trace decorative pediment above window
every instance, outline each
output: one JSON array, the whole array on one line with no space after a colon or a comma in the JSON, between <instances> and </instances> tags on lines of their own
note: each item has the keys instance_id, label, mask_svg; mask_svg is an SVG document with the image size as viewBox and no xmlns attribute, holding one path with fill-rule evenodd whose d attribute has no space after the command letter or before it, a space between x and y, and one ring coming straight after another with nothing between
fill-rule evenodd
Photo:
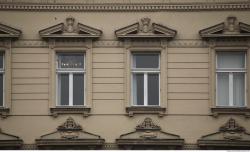
<instances>
[{"instance_id":1,"label":"decorative pediment above window","mask_svg":"<svg viewBox=\"0 0 250 152\"><path fill-rule=\"evenodd\" d=\"M21 34L22 32L20 30L12 28L12 27L5 25L0 23L0 38L18 38Z\"/></svg>"},{"instance_id":2,"label":"decorative pediment above window","mask_svg":"<svg viewBox=\"0 0 250 152\"><path fill-rule=\"evenodd\" d=\"M142 124L138 125L135 129L137 129L135 131L131 132L121 135L119 139L116 139L116 144L117 142L118 146L124 149L179 149L183 146L184 142L184 139L181 139L180 136L161 131L161 127L156 125L153 123L151 118L145 118L145 119Z\"/></svg>"},{"instance_id":3,"label":"decorative pediment above window","mask_svg":"<svg viewBox=\"0 0 250 152\"><path fill-rule=\"evenodd\" d=\"M76 23L74 18L72 17L67 17L65 23L61 23L50 27L39 31L40 36L43 38L97 38L101 36L102 32L102 31L86 25L80 23Z\"/></svg>"},{"instance_id":4,"label":"decorative pediment above window","mask_svg":"<svg viewBox=\"0 0 250 152\"><path fill-rule=\"evenodd\" d=\"M120 29L115 31L116 36L119 38L174 38L177 32L178 31L174 30L162 25L154 23L151 23L151 22L150 18L142 18L141 21L136 23Z\"/></svg>"},{"instance_id":5,"label":"decorative pediment above window","mask_svg":"<svg viewBox=\"0 0 250 152\"><path fill-rule=\"evenodd\" d=\"M244 127L242 127L238 124L236 122L233 118L230 118L227 123L220 127L218 132L217 132L203 136L198 140L198 144L201 148L206 149L249 149L250 147L250 134L246 132Z\"/></svg>"},{"instance_id":6,"label":"decorative pediment above window","mask_svg":"<svg viewBox=\"0 0 250 152\"><path fill-rule=\"evenodd\" d=\"M199 31L200 36L203 38L223 38L238 37L236 38L243 37L250 37L250 25L240 22L238 22L237 18L233 16L229 16L229 18L228 16L225 22L224 22L210 27Z\"/></svg>"},{"instance_id":7,"label":"decorative pediment above window","mask_svg":"<svg viewBox=\"0 0 250 152\"><path fill-rule=\"evenodd\" d=\"M66 120L66 122L61 125L57 128L57 131L41 136L40 139L36 139L36 143L39 149L99 149L103 145L105 140L100 137L100 136L84 131L80 125L76 124L74 120L70 117Z\"/></svg>"},{"instance_id":8,"label":"decorative pediment above window","mask_svg":"<svg viewBox=\"0 0 250 152\"><path fill-rule=\"evenodd\" d=\"M0 149L13 149L11 150L16 149L20 149L23 143L23 142L19 137L5 133L1 131L1 128L0 130Z\"/></svg>"}]
</instances>

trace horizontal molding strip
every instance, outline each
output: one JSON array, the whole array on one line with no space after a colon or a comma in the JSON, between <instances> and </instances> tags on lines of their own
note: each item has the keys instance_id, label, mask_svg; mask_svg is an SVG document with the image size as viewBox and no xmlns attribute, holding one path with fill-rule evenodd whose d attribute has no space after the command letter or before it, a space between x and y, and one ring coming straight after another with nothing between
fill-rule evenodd
<instances>
[{"instance_id":1,"label":"horizontal molding strip","mask_svg":"<svg viewBox=\"0 0 250 152\"><path fill-rule=\"evenodd\" d=\"M129 12L133 11L137 12L164 11L212 11L216 10L220 11L225 10L250 10L250 2L246 2L226 3L197 3L175 4L168 4L164 3L150 4L127 3L127 4L116 3L96 4L57 4L47 4L17 3L13 3L9 2L3 3L4 2L0 3L0 10L9 10L32 11L70 11L74 12L81 11L87 12L85 11L101 11L124 12Z\"/></svg>"},{"instance_id":2,"label":"horizontal molding strip","mask_svg":"<svg viewBox=\"0 0 250 152\"><path fill-rule=\"evenodd\" d=\"M173 40L169 42L168 43L167 47L172 48L201 48L208 47L208 46L207 42L200 40L184 40L178 39L180 40ZM13 41L12 47L15 48L45 48L49 47L49 45L46 41L38 40L19 40L14 42ZM93 48L122 48L124 47L124 43L122 41L114 40L98 40L100 41L95 41L93 44ZM145 41L144 43L140 42L141 46L145 44L146 46L151 44L152 43L153 46L154 42L151 42ZM0 45L1 47L1 42ZM3 43L2 45L4 45Z\"/></svg>"}]
</instances>

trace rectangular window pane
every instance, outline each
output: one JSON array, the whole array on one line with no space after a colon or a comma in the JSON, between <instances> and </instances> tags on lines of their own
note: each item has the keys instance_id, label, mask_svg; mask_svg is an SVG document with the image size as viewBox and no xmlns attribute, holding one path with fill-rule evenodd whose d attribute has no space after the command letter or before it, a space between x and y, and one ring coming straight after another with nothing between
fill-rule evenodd
<instances>
[{"instance_id":1,"label":"rectangular window pane","mask_svg":"<svg viewBox=\"0 0 250 152\"><path fill-rule=\"evenodd\" d=\"M4 88L3 83L3 74L0 74L0 106L3 106L3 86Z\"/></svg>"},{"instance_id":2,"label":"rectangular window pane","mask_svg":"<svg viewBox=\"0 0 250 152\"><path fill-rule=\"evenodd\" d=\"M3 69L3 64L4 60L3 62L4 54L2 53L0 53L0 69Z\"/></svg>"},{"instance_id":3,"label":"rectangular window pane","mask_svg":"<svg viewBox=\"0 0 250 152\"><path fill-rule=\"evenodd\" d=\"M59 60L58 67L61 68L84 68L84 54L59 54Z\"/></svg>"},{"instance_id":4,"label":"rectangular window pane","mask_svg":"<svg viewBox=\"0 0 250 152\"><path fill-rule=\"evenodd\" d=\"M84 105L84 75L82 74L74 74L73 77L73 105Z\"/></svg>"},{"instance_id":5,"label":"rectangular window pane","mask_svg":"<svg viewBox=\"0 0 250 152\"><path fill-rule=\"evenodd\" d=\"M217 100L218 100L217 102L218 106L229 106L229 73L217 73Z\"/></svg>"},{"instance_id":6,"label":"rectangular window pane","mask_svg":"<svg viewBox=\"0 0 250 152\"><path fill-rule=\"evenodd\" d=\"M244 106L245 104L245 73L233 73L233 101L235 106Z\"/></svg>"},{"instance_id":7,"label":"rectangular window pane","mask_svg":"<svg viewBox=\"0 0 250 152\"><path fill-rule=\"evenodd\" d=\"M58 77L58 88L59 86L58 90L59 96L58 94L59 100L59 104L62 105L69 105L69 74L59 74Z\"/></svg>"},{"instance_id":8,"label":"rectangular window pane","mask_svg":"<svg viewBox=\"0 0 250 152\"><path fill-rule=\"evenodd\" d=\"M217 64L218 68L232 68L230 69L237 68L245 68L245 52L217 52Z\"/></svg>"},{"instance_id":9,"label":"rectangular window pane","mask_svg":"<svg viewBox=\"0 0 250 152\"><path fill-rule=\"evenodd\" d=\"M148 74L148 105L159 105L159 74Z\"/></svg>"},{"instance_id":10,"label":"rectangular window pane","mask_svg":"<svg viewBox=\"0 0 250 152\"><path fill-rule=\"evenodd\" d=\"M133 77L133 99L134 105L144 105L144 74L134 74Z\"/></svg>"},{"instance_id":11,"label":"rectangular window pane","mask_svg":"<svg viewBox=\"0 0 250 152\"><path fill-rule=\"evenodd\" d=\"M134 54L133 57L133 67L136 68L159 68L159 54Z\"/></svg>"}]
</instances>

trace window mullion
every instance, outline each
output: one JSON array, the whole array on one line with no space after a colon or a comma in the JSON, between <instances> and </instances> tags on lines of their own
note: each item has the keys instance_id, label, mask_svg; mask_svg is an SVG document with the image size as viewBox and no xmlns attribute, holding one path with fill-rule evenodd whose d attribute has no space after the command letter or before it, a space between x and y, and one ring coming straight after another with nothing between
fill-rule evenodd
<instances>
[{"instance_id":1,"label":"window mullion","mask_svg":"<svg viewBox=\"0 0 250 152\"><path fill-rule=\"evenodd\" d=\"M147 106L148 104L148 74L146 73L144 73L144 105Z\"/></svg>"},{"instance_id":2,"label":"window mullion","mask_svg":"<svg viewBox=\"0 0 250 152\"><path fill-rule=\"evenodd\" d=\"M233 72L230 72L229 75L229 106L233 106Z\"/></svg>"},{"instance_id":3,"label":"window mullion","mask_svg":"<svg viewBox=\"0 0 250 152\"><path fill-rule=\"evenodd\" d=\"M73 73L70 73L69 76L69 106L73 106Z\"/></svg>"}]
</instances>

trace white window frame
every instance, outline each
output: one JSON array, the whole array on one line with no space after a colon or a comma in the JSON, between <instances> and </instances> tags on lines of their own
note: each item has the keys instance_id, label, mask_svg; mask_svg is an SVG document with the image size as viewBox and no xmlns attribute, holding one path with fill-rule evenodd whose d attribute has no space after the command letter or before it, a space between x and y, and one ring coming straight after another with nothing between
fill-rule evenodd
<instances>
[{"instance_id":1,"label":"white window frame","mask_svg":"<svg viewBox=\"0 0 250 152\"><path fill-rule=\"evenodd\" d=\"M3 76L3 87L2 85L3 89L3 100L2 98L3 102L1 106L0 104L0 107L5 107L5 53L2 53L3 57L3 68L0 68L0 72Z\"/></svg>"},{"instance_id":2,"label":"white window frame","mask_svg":"<svg viewBox=\"0 0 250 152\"><path fill-rule=\"evenodd\" d=\"M57 52L56 55L56 60L57 64L56 69L56 102L57 100L56 105L58 107L81 107L86 105L86 53L80 52ZM59 66L59 55L61 54L67 54L71 55L76 54L82 54L84 58L84 68L76 68L72 69L70 68L66 68L60 69ZM73 75L79 73L83 74L84 80L84 98L83 105L73 105ZM60 99L59 94L59 80L58 75L61 74L69 74L69 105L61 105L59 99Z\"/></svg>"},{"instance_id":3,"label":"white window frame","mask_svg":"<svg viewBox=\"0 0 250 152\"><path fill-rule=\"evenodd\" d=\"M131 55L132 60L131 61L131 101L132 101L131 105L134 106L160 106L161 101L160 90L161 86L160 85L160 59L161 53L159 52L132 52ZM158 68L137 68L133 67L134 59L134 57L132 57L136 54L158 54L158 60L159 58L158 64L159 62ZM148 74L158 74L159 76L159 89L159 98L158 105L148 105ZM144 74L144 104L142 105L135 105L134 102L134 98L133 85L134 81L133 76L135 74Z\"/></svg>"},{"instance_id":4,"label":"white window frame","mask_svg":"<svg viewBox=\"0 0 250 152\"><path fill-rule=\"evenodd\" d=\"M247 107L247 52L245 51L241 51L239 52L244 52L245 56L245 59L244 68L218 68L218 52L238 52L236 51L216 51L216 106L219 107ZM242 106L238 106L234 105L233 100L233 73L246 73L244 74L245 80L245 98L244 105ZM229 73L229 105L219 105L218 96L218 78L217 74L220 73L224 73L222 72Z\"/></svg>"}]
</instances>

